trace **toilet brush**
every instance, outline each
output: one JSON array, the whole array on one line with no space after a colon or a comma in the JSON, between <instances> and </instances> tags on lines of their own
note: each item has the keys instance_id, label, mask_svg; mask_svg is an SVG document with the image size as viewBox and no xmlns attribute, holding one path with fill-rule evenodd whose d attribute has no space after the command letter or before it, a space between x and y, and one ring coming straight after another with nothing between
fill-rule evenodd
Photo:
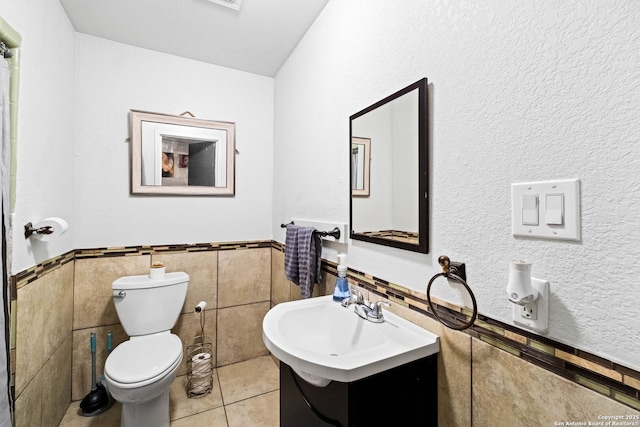
<instances>
[{"instance_id":1,"label":"toilet brush","mask_svg":"<svg viewBox=\"0 0 640 427\"><path fill-rule=\"evenodd\" d=\"M99 384L104 388L107 394L108 402L108 406L103 410L105 411L111 407L115 402L109 390L104 373L100 378ZM112 348L112 333L110 330L107 335L107 358L111 352ZM106 366L106 360L105 363Z\"/></svg>"},{"instance_id":2,"label":"toilet brush","mask_svg":"<svg viewBox=\"0 0 640 427\"><path fill-rule=\"evenodd\" d=\"M110 392L109 391L108 384L107 386L105 375L103 374L100 379L100 383L105 389L107 393L108 399L108 403L109 401L107 408L105 408L105 410L110 408L115 402ZM112 348L112 333L110 330L107 335L107 358L111 352Z\"/></svg>"},{"instance_id":3,"label":"toilet brush","mask_svg":"<svg viewBox=\"0 0 640 427\"><path fill-rule=\"evenodd\" d=\"M83 416L88 417L99 415L109 408L109 400L107 392L103 384L97 382L96 377L96 335L92 332L90 336L90 343L92 359L92 389L83 399L80 404L81 412Z\"/></svg>"}]
</instances>

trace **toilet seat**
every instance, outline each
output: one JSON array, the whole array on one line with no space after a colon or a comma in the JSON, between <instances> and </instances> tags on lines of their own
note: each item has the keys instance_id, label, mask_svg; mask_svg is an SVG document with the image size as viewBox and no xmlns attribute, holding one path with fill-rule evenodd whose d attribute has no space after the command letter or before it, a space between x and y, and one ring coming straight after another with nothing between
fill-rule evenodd
<instances>
[{"instance_id":1,"label":"toilet seat","mask_svg":"<svg viewBox=\"0 0 640 427\"><path fill-rule=\"evenodd\" d=\"M108 357L105 364L105 376L122 388L133 388L142 387L158 380L175 369L182 359L182 343L179 337L170 333L163 333L151 335L135 337L118 345Z\"/></svg>"}]
</instances>

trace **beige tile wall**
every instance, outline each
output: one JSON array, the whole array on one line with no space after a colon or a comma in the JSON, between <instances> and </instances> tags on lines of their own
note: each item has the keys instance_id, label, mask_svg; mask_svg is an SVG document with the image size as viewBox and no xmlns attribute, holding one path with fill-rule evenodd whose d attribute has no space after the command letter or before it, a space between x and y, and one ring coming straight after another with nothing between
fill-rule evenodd
<instances>
[{"instance_id":1,"label":"beige tile wall","mask_svg":"<svg viewBox=\"0 0 640 427\"><path fill-rule=\"evenodd\" d=\"M283 251L269 248L170 253L76 259L17 290L16 377L16 426L57 425L70 401L82 399L91 386L89 334L96 331L98 339L98 374L102 372L107 353L105 346L107 332L112 331L115 345L127 339L111 303L111 282L124 275L146 274L152 261L164 261L168 271L186 271L191 277L184 307L173 332L179 335L186 348L200 332L200 316L192 310L200 300L207 300L205 337L213 343L216 366L222 366L268 354L261 337L261 321L271 305L301 298L298 287L285 278ZM597 416L607 413L634 414L638 412L461 332L450 330L432 319L395 303L390 310L438 335L441 343L438 365L439 426L550 425L557 421L597 421ZM336 277L324 271L322 282L315 287L313 296L332 295ZM368 299L375 300L381 297L360 288ZM186 374L186 363L182 363L178 375Z\"/></svg>"},{"instance_id":2,"label":"beige tile wall","mask_svg":"<svg viewBox=\"0 0 640 427\"><path fill-rule=\"evenodd\" d=\"M217 365L222 366L260 356L269 354L262 340L262 320L270 307L269 303L271 282L271 248L259 248L257 249L242 249L219 252L219 260L218 269L219 273L218 288L219 295L218 310Z\"/></svg>"},{"instance_id":3,"label":"beige tile wall","mask_svg":"<svg viewBox=\"0 0 640 427\"><path fill-rule=\"evenodd\" d=\"M74 262L68 262L44 276L18 289L16 308L17 312L15 392L17 397L15 414L16 426L57 425L64 415L71 396L71 363Z\"/></svg>"},{"instance_id":4,"label":"beige tile wall","mask_svg":"<svg viewBox=\"0 0 640 427\"><path fill-rule=\"evenodd\" d=\"M269 302L256 303L219 309L218 316L218 353L217 360L218 366L223 366L236 362L268 354L268 352L262 340L262 320L270 308Z\"/></svg>"},{"instance_id":5,"label":"beige tile wall","mask_svg":"<svg viewBox=\"0 0 640 427\"><path fill-rule=\"evenodd\" d=\"M223 308L255 303L268 302L270 298L271 276L271 248L261 248L259 249L229 250L219 252L219 277L218 290L219 294L218 307Z\"/></svg>"},{"instance_id":6,"label":"beige tile wall","mask_svg":"<svg viewBox=\"0 0 640 427\"><path fill-rule=\"evenodd\" d=\"M81 259L76 260L75 274L73 331L89 328L115 324L120 323L112 300L112 282L123 276L144 274L148 271L150 264L150 255L140 256L118 256Z\"/></svg>"},{"instance_id":7,"label":"beige tile wall","mask_svg":"<svg viewBox=\"0 0 640 427\"><path fill-rule=\"evenodd\" d=\"M111 283L120 276L146 274L151 263L157 261L165 263L168 271L186 271L191 279L182 312L173 330L182 340L186 349L201 334L200 315L194 312L195 305L202 300L207 302L205 313L205 339L213 344L214 362L220 366L268 354L260 333L262 319L270 307L271 271L271 248L255 248L220 251L207 251L82 258L63 266L20 288L17 293L16 315L16 418L18 425L57 424L70 400L81 400L91 388L91 358L89 338L92 331L97 335L97 373L101 376L108 353L106 347L107 333L112 331L114 347L128 338L120 324L112 302ZM187 374L186 361L180 365L178 375ZM57 381L47 377L56 372Z\"/></svg>"},{"instance_id":8,"label":"beige tile wall","mask_svg":"<svg viewBox=\"0 0 640 427\"><path fill-rule=\"evenodd\" d=\"M284 256L283 252L276 249L271 249L271 301L273 305L283 302L291 301L291 289L292 283L286 279L284 268Z\"/></svg>"},{"instance_id":9,"label":"beige tile wall","mask_svg":"<svg viewBox=\"0 0 640 427\"><path fill-rule=\"evenodd\" d=\"M292 282L286 279L284 268L284 253L272 247L271 252L271 301L273 305L283 302L298 300L302 298L300 292L299 287ZM323 272L320 283L316 284L313 290L312 297L334 294L333 293L337 277L333 275Z\"/></svg>"},{"instance_id":10,"label":"beige tile wall","mask_svg":"<svg viewBox=\"0 0 640 427\"><path fill-rule=\"evenodd\" d=\"M119 277L127 275L147 274L151 262L164 262L167 272L183 271L189 274L190 281L183 309L173 330L182 339L185 350L201 335L200 315L194 311L199 301L206 301L205 318L205 341L212 343L215 366L221 366L268 354L261 337L261 321L269 308L271 257L271 248L255 248L218 251L181 252L146 255L87 258L76 260L76 287L75 294L73 344L73 385L72 400L79 400L85 395L90 384L90 370L89 333L96 332L98 340L97 364L99 374L102 370L107 356L104 345L108 331L113 331L114 346L128 338L121 327L111 299L111 283ZM187 374L186 358L178 369L177 375Z\"/></svg>"},{"instance_id":11,"label":"beige tile wall","mask_svg":"<svg viewBox=\"0 0 640 427\"><path fill-rule=\"evenodd\" d=\"M472 406L474 426L480 427L501 425L546 426L563 425L568 422L588 424L602 422L600 416L615 415L640 415L640 412L605 397L595 392L563 378L475 338L472 340L473 356L473 393Z\"/></svg>"},{"instance_id":12,"label":"beige tile wall","mask_svg":"<svg viewBox=\"0 0 640 427\"><path fill-rule=\"evenodd\" d=\"M183 271L189 274L190 280L184 305L181 313L193 313L196 305L203 300L207 302L206 310L215 310L217 306L218 294L218 251L203 251L201 252L187 252L168 254L154 254L151 258L151 262L164 262L167 272Z\"/></svg>"}]
</instances>

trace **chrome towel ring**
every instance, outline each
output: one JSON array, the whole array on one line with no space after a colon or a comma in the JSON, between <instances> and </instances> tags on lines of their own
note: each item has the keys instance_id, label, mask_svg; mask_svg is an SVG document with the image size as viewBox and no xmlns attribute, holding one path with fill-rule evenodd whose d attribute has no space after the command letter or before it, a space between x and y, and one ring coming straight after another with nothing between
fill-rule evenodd
<instances>
[{"instance_id":1,"label":"chrome towel ring","mask_svg":"<svg viewBox=\"0 0 640 427\"><path fill-rule=\"evenodd\" d=\"M459 274L457 266L452 266L449 257L443 255L438 258L438 261L442 268L443 272L437 274L432 277L427 286L426 295L427 301L432 313L439 322L452 329L457 330L463 330L472 326L476 320L478 312L476 299L471 289L464 279L457 274ZM471 298L473 307L473 313L471 319L467 322L461 325L446 321L438 315L431 300L431 287L435 280L442 276L448 279L456 281L465 287Z\"/></svg>"}]
</instances>

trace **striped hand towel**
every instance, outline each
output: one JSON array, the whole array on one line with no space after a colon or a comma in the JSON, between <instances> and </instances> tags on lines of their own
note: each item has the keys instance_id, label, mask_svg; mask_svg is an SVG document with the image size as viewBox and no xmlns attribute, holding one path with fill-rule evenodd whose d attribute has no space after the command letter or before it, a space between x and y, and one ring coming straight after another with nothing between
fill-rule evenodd
<instances>
[{"instance_id":1,"label":"striped hand towel","mask_svg":"<svg viewBox=\"0 0 640 427\"><path fill-rule=\"evenodd\" d=\"M320 236L314 232L316 228L299 226L292 224L287 225L285 245L285 276L300 288L302 298L310 298L315 284L320 280L321 255L322 247Z\"/></svg>"}]
</instances>

